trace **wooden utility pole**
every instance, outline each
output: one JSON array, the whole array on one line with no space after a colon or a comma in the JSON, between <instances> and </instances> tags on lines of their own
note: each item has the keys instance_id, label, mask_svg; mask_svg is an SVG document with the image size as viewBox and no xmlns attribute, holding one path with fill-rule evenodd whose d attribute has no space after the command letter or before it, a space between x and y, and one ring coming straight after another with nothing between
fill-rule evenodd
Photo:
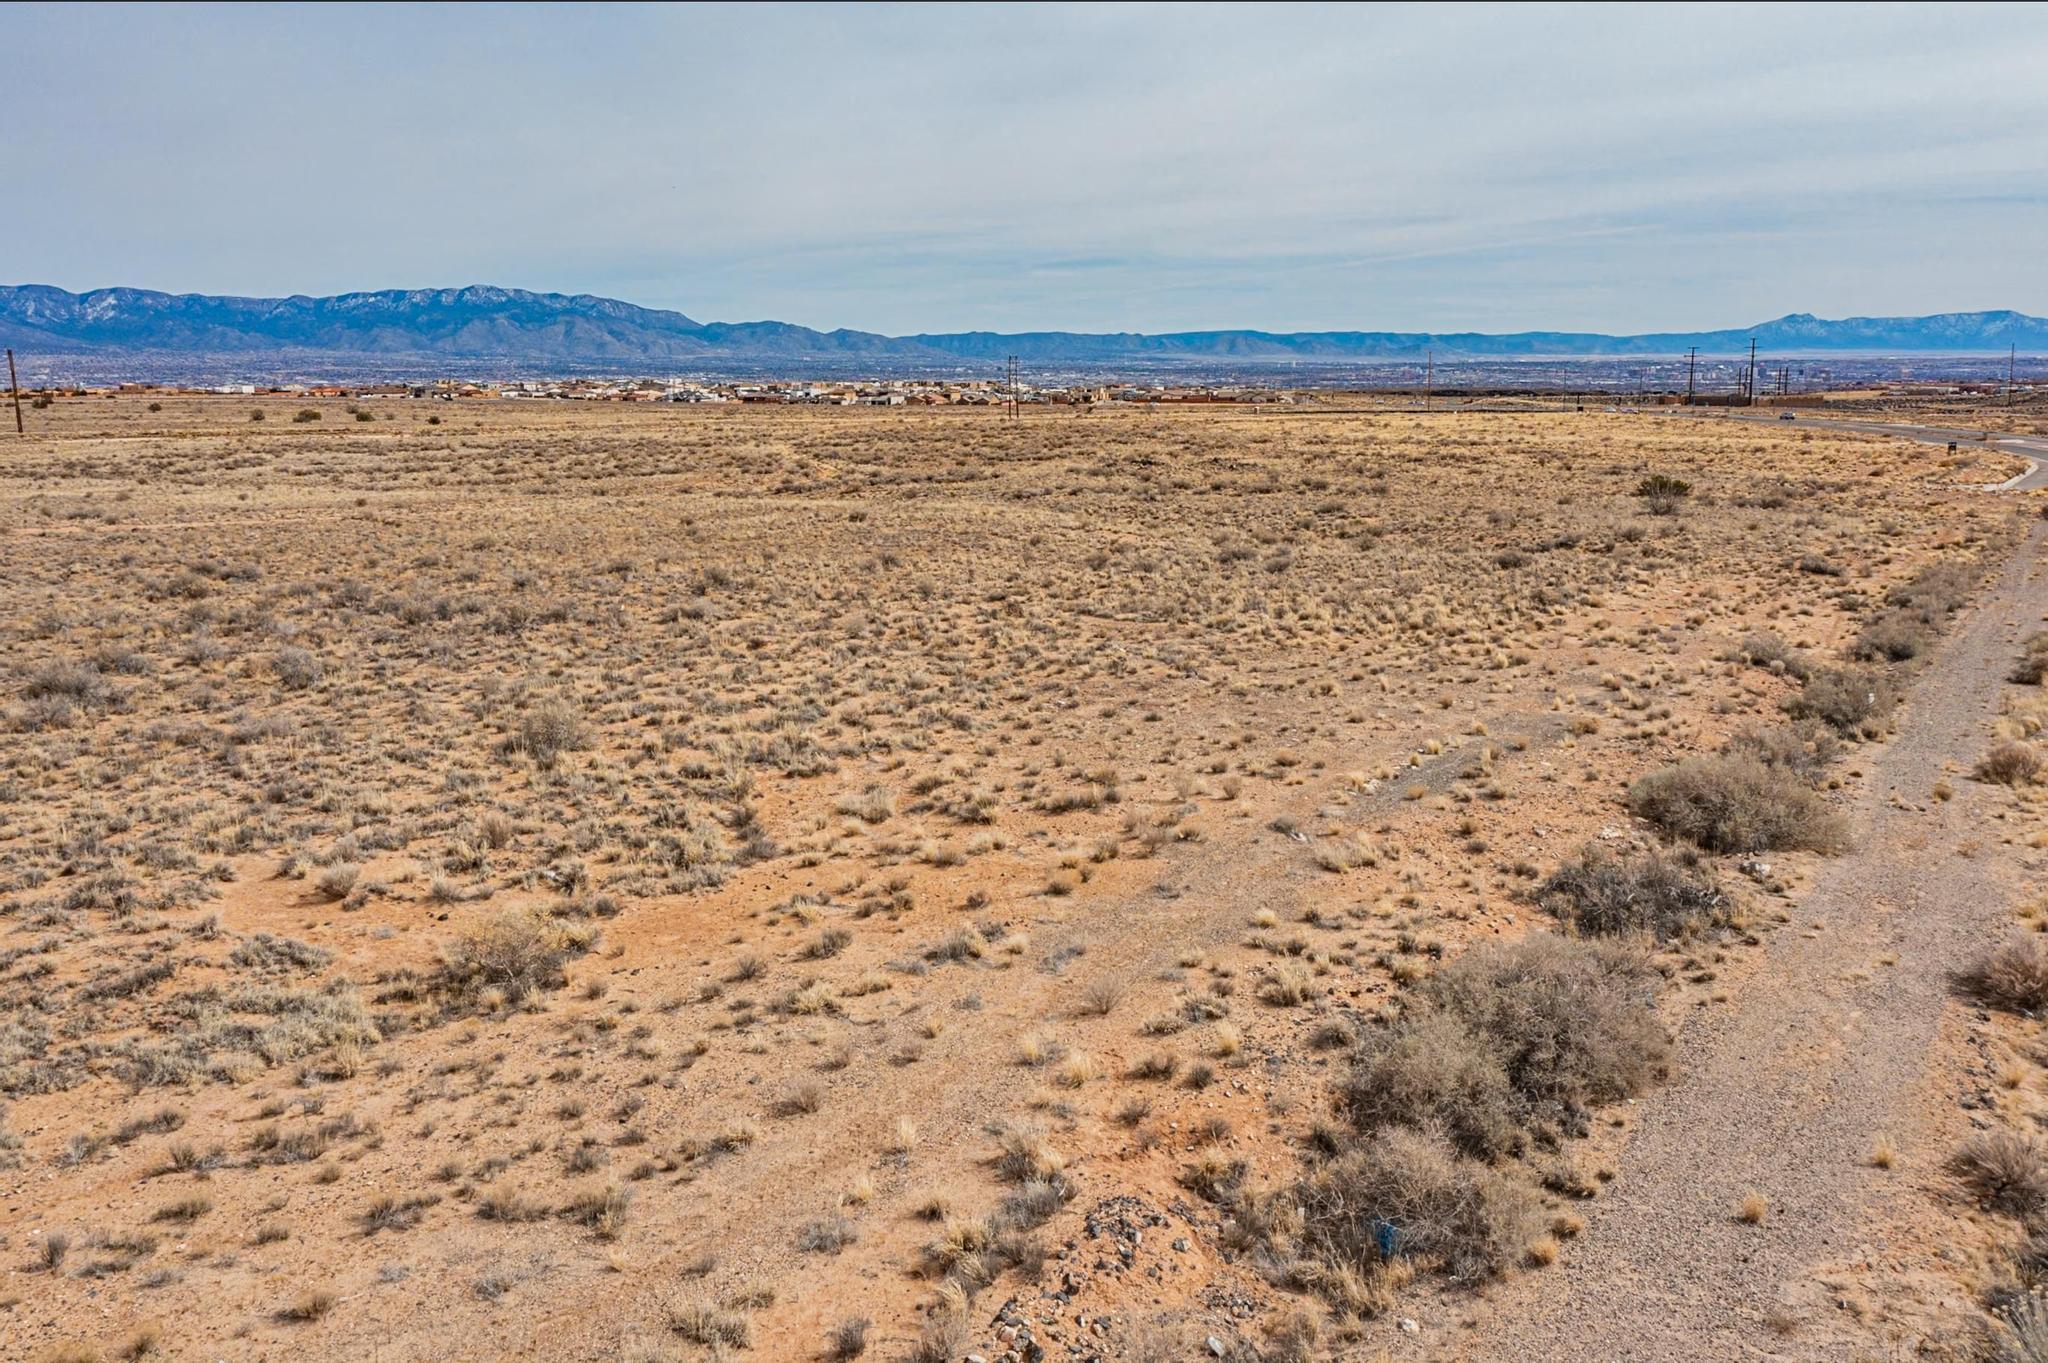
<instances>
[{"instance_id":1,"label":"wooden utility pole","mask_svg":"<svg viewBox=\"0 0 2048 1363\"><path fill-rule=\"evenodd\" d=\"M1428 410L1433 407L1433 347L1426 349L1425 409Z\"/></svg>"},{"instance_id":2,"label":"wooden utility pole","mask_svg":"<svg viewBox=\"0 0 2048 1363\"><path fill-rule=\"evenodd\" d=\"M1692 404L1695 393L1695 377L1698 346L1689 348L1688 359L1688 378L1686 394L1686 401L1688 406Z\"/></svg>"},{"instance_id":3,"label":"wooden utility pole","mask_svg":"<svg viewBox=\"0 0 2048 1363\"><path fill-rule=\"evenodd\" d=\"M9 347L6 351L14 411L16 419L18 436L25 435L14 355Z\"/></svg>"},{"instance_id":4,"label":"wooden utility pole","mask_svg":"<svg viewBox=\"0 0 2048 1363\"><path fill-rule=\"evenodd\" d=\"M2014 405L2016 388L2016 343L2009 348L2009 363L2008 380L2007 407Z\"/></svg>"}]
</instances>

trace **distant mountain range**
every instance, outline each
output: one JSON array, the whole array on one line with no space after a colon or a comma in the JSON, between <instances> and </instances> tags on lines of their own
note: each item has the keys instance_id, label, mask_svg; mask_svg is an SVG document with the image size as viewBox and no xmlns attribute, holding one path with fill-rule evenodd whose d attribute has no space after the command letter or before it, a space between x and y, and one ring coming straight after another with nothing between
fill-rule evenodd
<instances>
[{"instance_id":1,"label":"distant mountain range","mask_svg":"<svg viewBox=\"0 0 2048 1363\"><path fill-rule=\"evenodd\" d=\"M1628 335L1543 331L1500 334L1343 331L1295 333L1231 330L1171 333L971 332L891 336L843 329L824 332L781 322L713 323L591 295L548 294L487 286L268 299L172 294L120 287L77 294L49 286L0 286L0 343L47 360L60 355L105 364L130 356L155 362L205 358L282 368L304 365L468 363L646 372L727 364L870 363L879 369L984 367L1013 355L1031 366L1291 362L1321 364L1416 359L1433 350L1436 359L1673 356L1694 347L1711 356L1746 353L1751 339L1772 354L1934 355L2048 351L2048 319L2007 311L1829 320L1796 313L1749 328Z\"/></svg>"}]
</instances>

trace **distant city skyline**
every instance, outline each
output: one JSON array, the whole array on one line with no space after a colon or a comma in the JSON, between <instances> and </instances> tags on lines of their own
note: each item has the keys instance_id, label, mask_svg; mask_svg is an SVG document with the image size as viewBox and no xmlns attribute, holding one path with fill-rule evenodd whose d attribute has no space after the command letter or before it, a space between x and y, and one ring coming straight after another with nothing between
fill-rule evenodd
<instances>
[{"instance_id":1,"label":"distant city skyline","mask_svg":"<svg viewBox=\"0 0 2048 1363\"><path fill-rule=\"evenodd\" d=\"M709 321L763 319L885 332L1194 330L1639 331L1743 326L1795 310L1833 317L2009 308L2048 314L2048 89L2048 7L1047 7L333 7L31 7L10 16L18 60L1 95L11 191L0 225L0 282L259 296L486 283L624 298Z\"/></svg>"}]
</instances>

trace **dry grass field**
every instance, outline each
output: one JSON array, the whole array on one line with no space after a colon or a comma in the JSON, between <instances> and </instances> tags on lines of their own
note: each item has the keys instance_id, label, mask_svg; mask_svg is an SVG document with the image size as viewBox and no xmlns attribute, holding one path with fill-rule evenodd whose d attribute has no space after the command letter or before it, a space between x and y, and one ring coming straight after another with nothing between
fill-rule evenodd
<instances>
[{"instance_id":1,"label":"dry grass field","mask_svg":"<svg viewBox=\"0 0 2048 1363\"><path fill-rule=\"evenodd\" d=\"M1464 1294L1568 1260L1637 1098L1661 1079L1670 1031L1718 1007L1843 835L1839 801L1943 621L2023 533L2022 503L1975 492L2018 467L1985 452L1659 415L1107 411L1078 415L655 409L603 404L61 399L0 470L0 1357L372 1359L1294 1359L1453 1350Z\"/></svg>"}]
</instances>

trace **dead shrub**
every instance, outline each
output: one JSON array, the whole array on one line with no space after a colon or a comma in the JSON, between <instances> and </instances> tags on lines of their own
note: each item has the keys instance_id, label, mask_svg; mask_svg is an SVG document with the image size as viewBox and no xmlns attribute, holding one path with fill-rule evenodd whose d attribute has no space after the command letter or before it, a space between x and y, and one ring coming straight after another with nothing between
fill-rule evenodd
<instances>
[{"instance_id":1,"label":"dead shrub","mask_svg":"<svg viewBox=\"0 0 2048 1363\"><path fill-rule=\"evenodd\" d=\"M1995 747L1980 760L1973 771L1975 779L2015 787L2036 783L2041 778L2045 763L2038 750L2026 743L2006 742Z\"/></svg>"},{"instance_id":2,"label":"dead shrub","mask_svg":"<svg viewBox=\"0 0 2048 1363\"><path fill-rule=\"evenodd\" d=\"M509 1224L537 1221L548 1214L547 1206L517 1188L501 1185L488 1190L477 1200L476 1213L480 1219Z\"/></svg>"},{"instance_id":3,"label":"dead shrub","mask_svg":"<svg viewBox=\"0 0 2048 1363\"><path fill-rule=\"evenodd\" d=\"M1523 1151L1530 1129L1582 1131L1587 1108L1640 1093L1662 1074L1669 1041L1648 1005L1655 976L1641 953L1616 944L1534 934L1517 943L1469 950L1420 986L1415 1011L1363 1037L1355 1062L1339 1088L1339 1103L1356 1128L1368 1134L1395 1127L1437 1130L1466 1155L1490 1161Z\"/></svg>"},{"instance_id":4,"label":"dead shrub","mask_svg":"<svg viewBox=\"0 0 2048 1363\"><path fill-rule=\"evenodd\" d=\"M906 1363L951 1363L965 1352L972 1335L965 1290L949 1282L950 1291L942 1287L939 1298L904 1357Z\"/></svg>"},{"instance_id":5,"label":"dead shrub","mask_svg":"<svg viewBox=\"0 0 2048 1363\"><path fill-rule=\"evenodd\" d=\"M809 1221L800 1229L797 1241L798 1249L807 1253L837 1254L857 1238L857 1231L851 1222L841 1215L834 1214Z\"/></svg>"},{"instance_id":6,"label":"dead shrub","mask_svg":"<svg viewBox=\"0 0 2048 1363\"><path fill-rule=\"evenodd\" d=\"M340 1299L332 1290L314 1289L301 1294L278 1312L280 1319L301 1323L316 1321L329 1314Z\"/></svg>"},{"instance_id":7,"label":"dead shrub","mask_svg":"<svg viewBox=\"0 0 2048 1363\"><path fill-rule=\"evenodd\" d=\"M1091 980L1082 988L1077 1010L1082 1016L1104 1017L1113 1012L1128 990L1127 982L1119 975L1104 975Z\"/></svg>"},{"instance_id":8,"label":"dead shrub","mask_svg":"<svg viewBox=\"0 0 2048 1363\"><path fill-rule=\"evenodd\" d=\"M1932 644L1933 632L1928 622L1915 612L1904 609L1893 609L1882 612L1867 623L1859 633L1851 651L1858 660L1901 662L1917 657Z\"/></svg>"},{"instance_id":9,"label":"dead shrub","mask_svg":"<svg viewBox=\"0 0 2048 1363\"><path fill-rule=\"evenodd\" d=\"M1636 496L1643 498L1652 515L1669 516L1677 514L1684 500L1693 491L1691 482L1657 472L1641 480L1636 489Z\"/></svg>"},{"instance_id":10,"label":"dead shrub","mask_svg":"<svg viewBox=\"0 0 2048 1363\"><path fill-rule=\"evenodd\" d=\"M1842 817L1816 793L1785 770L1736 753L1691 758L1641 778L1628 791L1631 810L1670 833L1714 852L1751 853L1769 850L1835 851L1845 844L1846 828Z\"/></svg>"},{"instance_id":11,"label":"dead shrub","mask_svg":"<svg viewBox=\"0 0 2048 1363\"><path fill-rule=\"evenodd\" d=\"M1455 1281L1473 1283L1495 1278L1517 1264L1540 1227L1540 1207L1534 1192L1501 1172L1458 1154L1440 1138L1412 1130L1396 1129L1323 1165L1293 1188L1301 1216L1300 1249L1305 1257L1329 1266L1357 1271L1398 1254L1434 1264Z\"/></svg>"},{"instance_id":12,"label":"dead shrub","mask_svg":"<svg viewBox=\"0 0 2048 1363\"><path fill-rule=\"evenodd\" d=\"M868 1348L871 1321L865 1317L851 1317L836 1326L827 1334L827 1357L838 1363L847 1363L862 1356Z\"/></svg>"},{"instance_id":13,"label":"dead shrub","mask_svg":"<svg viewBox=\"0 0 2048 1363\"><path fill-rule=\"evenodd\" d=\"M425 1212L442 1201L438 1195L432 1194L403 1198L387 1194L375 1198L361 1216L362 1232L367 1236L387 1231L404 1231L415 1227L423 1219Z\"/></svg>"},{"instance_id":14,"label":"dead shrub","mask_svg":"<svg viewBox=\"0 0 2048 1363\"><path fill-rule=\"evenodd\" d=\"M346 899L355 887L362 869L359 864L352 862L337 862L322 869L315 878L315 886L321 894L330 899L337 900Z\"/></svg>"},{"instance_id":15,"label":"dead shrub","mask_svg":"<svg viewBox=\"0 0 2048 1363\"><path fill-rule=\"evenodd\" d=\"M1738 658L1758 667L1799 678L1807 673L1807 665L1803 656L1788 641L1774 632L1765 631L1746 635L1737 648Z\"/></svg>"},{"instance_id":16,"label":"dead shrub","mask_svg":"<svg viewBox=\"0 0 2048 1363\"><path fill-rule=\"evenodd\" d=\"M574 1194L562 1208L562 1215L593 1230L601 1240L616 1240L623 1231L631 1206L632 1192L615 1181L600 1186L584 1189Z\"/></svg>"},{"instance_id":17,"label":"dead shrub","mask_svg":"<svg viewBox=\"0 0 2048 1363\"><path fill-rule=\"evenodd\" d=\"M1846 569L1841 565L1816 552L1807 552L1799 557L1795 566L1800 572L1815 576L1842 577L1846 575Z\"/></svg>"},{"instance_id":18,"label":"dead shrub","mask_svg":"<svg viewBox=\"0 0 2048 1363\"><path fill-rule=\"evenodd\" d=\"M1539 932L1512 944L1480 946L1463 954L1420 986L1421 998L1430 1006L1456 1016L1489 1042L1517 1095L1533 1109L1579 1109L1634 1096L1660 1077L1668 1052L1668 1038L1649 1007L1658 977L1641 952L1617 943L1579 941Z\"/></svg>"},{"instance_id":19,"label":"dead shrub","mask_svg":"<svg viewBox=\"0 0 2048 1363\"><path fill-rule=\"evenodd\" d=\"M1800 692L1784 701L1784 710L1795 719L1813 719L1824 723L1845 737L1875 738L1882 735L1898 698L1891 680L1880 670L1868 668L1831 668L1812 672Z\"/></svg>"},{"instance_id":20,"label":"dead shrub","mask_svg":"<svg viewBox=\"0 0 2048 1363\"><path fill-rule=\"evenodd\" d=\"M56 698L83 705L102 704L108 697L108 687L98 668L90 663L58 660L42 664L31 671L22 689L23 696L30 700Z\"/></svg>"},{"instance_id":21,"label":"dead shrub","mask_svg":"<svg viewBox=\"0 0 2048 1363\"><path fill-rule=\"evenodd\" d=\"M522 716L516 729L503 746L503 751L529 757L543 767L552 765L562 753L587 747L589 740L588 728L581 711L571 700L551 698L540 702Z\"/></svg>"},{"instance_id":22,"label":"dead shrub","mask_svg":"<svg viewBox=\"0 0 2048 1363\"><path fill-rule=\"evenodd\" d=\"M853 939L852 931L836 925L821 930L799 953L800 958L810 960L822 960L837 956Z\"/></svg>"},{"instance_id":23,"label":"dead shrub","mask_svg":"<svg viewBox=\"0 0 2048 1363\"><path fill-rule=\"evenodd\" d=\"M477 840L490 849L501 850L510 844L517 830L511 818L501 812L491 811L482 815L477 822Z\"/></svg>"},{"instance_id":24,"label":"dead shrub","mask_svg":"<svg viewBox=\"0 0 2048 1363\"><path fill-rule=\"evenodd\" d=\"M1073 1198L1075 1190L1071 1182L1060 1174L1049 1176L1028 1178L1004 1196L991 1223L999 1231L1031 1230L1045 1223Z\"/></svg>"},{"instance_id":25,"label":"dead shrub","mask_svg":"<svg viewBox=\"0 0 2048 1363\"><path fill-rule=\"evenodd\" d=\"M1281 1314L1267 1329L1267 1347L1261 1356L1265 1363L1312 1363L1321 1356L1324 1345L1321 1318L1312 1308L1298 1305Z\"/></svg>"},{"instance_id":26,"label":"dead shrub","mask_svg":"<svg viewBox=\"0 0 2048 1363\"><path fill-rule=\"evenodd\" d=\"M671 1330L685 1341L709 1348L746 1349L751 1342L751 1326L747 1316L705 1300L673 1304L666 1308L667 1322Z\"/></svg>"},{"instance_id":27,"label":"dead shrub","mask_svg":"<svg viewBox=\"0 0 2048 1363\"><path fill-rule=\"evenodd\" d=\"M2023 1293L2005 1294L1996 1306L1996 1363L2040 1363L2048 1358L2048 1298L2044 1298L2038 1284L2033 1284L2032 1289Z\"/></svg>"},{"instance_id":28,"label":"dead shrub","mask_svg":"<svg viewBox=\"0 0 2048 1363\"><path fill-rule=\"evenodd\" d=\"M1267 969L1258 989L1258 997L1273 1006L1292 1007L1300 1006L1314 1000L1323 990L1308 968L1291 962L1283 962Z\"/></svg>"},{"instance_id":29,"label":"dead shrub","mask_svg":"<svg viewBox=\"0 0 2048 1363\"><path fill-rule=\"evenodd\" d=\"M1839 756L1842 745L1839 737L1831 727L1817 719L1805 718L1788 725L1766 726L1749 724L1732 735L1724 751L1731 754L1753 758L1766 766L1784 770L1808 785L1817 785L1828 767Z\"/></svg>"},{"instance_id":30,"label":"dead shrub","mask_svg":"<svg viewBox=\"0 0 2048 1363\"><path fill-rule=\"evenodd\" d=\"M1588 844L1577 862L1562 866L1538 888L1538 901L1547 911L1584 933L1606 936L1645 932L1662 941L1691 936L1728 924L1732 904L1710 875L1657 852L1619 859L1607 855L1597 844Z\"/></svg>"},{"instance_id":31,"label":"dead shrub","mask_svg":"<svg viewBox=\"0 0 2048 1363\"><path fill-rule=\"evenodd\" d=\"M508 1002L519 1002L537 990L560 988L565 982L563 967L570 958L590 948L592 934L535 909L510 909L481 918L443 949L442 984L457 996L474 997L486 990L498 990Z\"/></svg>"},{"instance_id":32,"label":"dead shrub","mask_svg":"<svg viewBox=\"0 0 2048 1363\"><path fill-rule=\"evenodd\" d=\"M879 785L870 785L858 794L849 793L838 800L834 806L839 813L856 818L867 824L877 824L887 821L894 813L895 798L893 792Z\"/></svg>"},{"instance_id":33,"label":"dead shrub","mask_svg":"<svg viewBox=\"0 0 2048 1363\"><path fill-rule=\"evenodd\" d=\"M1496 1159L1514 1152L1522 1145L1523 1132L1515 1116L1517 1103L1504 1068L1486 1042L1455 1016L1426 1011L1394 1025L1369 1032L1362 1040L1355 1064L1339 1088L1339 1103L1357 1128L1370 1133L1390 1125L1440 1127L1458 1148L1479 1158Z\"/></svg>"},{"instance_id":34,"label":"dead shrub","mask_svg":"<svg viewBox=\"0 0 2048 1363\"><path fill-rule=\"evenodd\" d=\"M1975 1134L1954 1154L1950 1165L1985 1208L2004 1213L2031 1224L2038 1221L2048 1208L2048 1156L2035 1139L2012 1131L1996 1130Z\"/></svg>"},{"instance_id":35,"label":"dead shrub","mask_svg":"<svg viewBox=\"0 0 2048 1363\"><path fill-rule=\"evenodd\" d=\"M1930 623L1935 623L1961 606L1975 589L1982 572L1975 565L1945 561L1924 569L1912 579L1888 592L1885 599L1886 606L1911 609Z\"/></svg>"},{"instance_id":36,"label":"dead shrub","mask_svg":"<svg viewBox=\"0 0 2048 1363\"><path fill-rule=\"evenodd\" d=\"M318 658L307 649L293 646L280 649L271 660L272 671L281 685L290 690L305 690L315 685L321 680L324 670Z\"/></svg>"},{"instance_id":37,"label":"dead shrub","mask_svg":"<svg viewBox=\"0 0 2048 1363\"><path fill-rule=\"evenodd\" d=\"M2016 1012L2035 1013L2048 1006L2048 942L2035 935L2016 935L1991 951L1963 973L1959 982L1964 990L1986 1003Z\"/></svg>"},{"instance_id":38,"label":"dead shrub","mask_svg":"<svg viewBox=\"0 0 2048 1363\"><path fill-rule=\"evenodd\" d=\"M2021 657L2009 677L2013 682L2025 685L2039 685L2048 675L2048 630L2034 632L2023 644Z\"/></svg>"}]
</instances>

